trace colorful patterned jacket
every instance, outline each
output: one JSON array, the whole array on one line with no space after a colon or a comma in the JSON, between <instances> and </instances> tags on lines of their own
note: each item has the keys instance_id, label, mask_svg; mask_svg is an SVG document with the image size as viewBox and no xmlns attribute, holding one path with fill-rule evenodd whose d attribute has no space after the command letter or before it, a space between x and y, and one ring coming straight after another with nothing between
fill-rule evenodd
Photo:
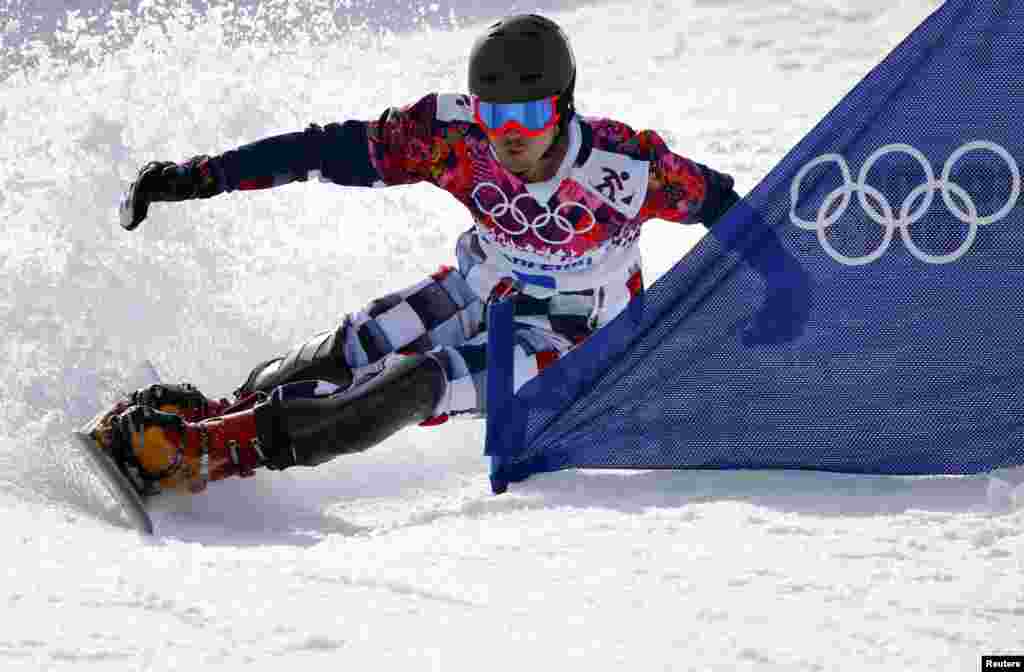
<instances>
[{"instance_id":1,"label":"colorful patterned jacket","mask_svg":"<svg viewBox=\"0 0 1024 672\"><path fill-rule=\"evenodd\" d=\"M556 175L545 183L526 183L500 165L485 133L473 122L468 95L431 93L410 106L389 109L377 120L312 125L303 132L271 137L225 153L211 161L223 191L267 188L312 177L346 186L376 187L428 182L446 190L468 208L476 223L468 242L480 262L472 271L471 285L483 294L501 278L514 275L537 291L578 291L606 286L627 287L632 295L641 290L638 238L642 223L653 218L685 223L702 221L709 225L736 201L732 178L671 152L656 131L636 131L622 123L608 119L575 117L569 125L569 148Z\"/></svg>"}]
</instances>

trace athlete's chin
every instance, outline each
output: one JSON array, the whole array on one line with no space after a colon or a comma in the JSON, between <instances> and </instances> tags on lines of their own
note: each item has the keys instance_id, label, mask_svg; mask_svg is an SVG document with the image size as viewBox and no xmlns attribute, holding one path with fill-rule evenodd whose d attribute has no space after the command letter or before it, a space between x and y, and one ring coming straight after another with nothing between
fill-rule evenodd
<instances>
[{"instance_id":1,"label":"athlete's chin","mask_svg":"<svg viewBox=\"0 0 1024 672\"><path fill-rule=\"evenodd\" d=\"M528 172L532 165L530 162L513 158L507 158L502 162L506 169L515 174L519 175Z\"/></svg>"}]
</instances>

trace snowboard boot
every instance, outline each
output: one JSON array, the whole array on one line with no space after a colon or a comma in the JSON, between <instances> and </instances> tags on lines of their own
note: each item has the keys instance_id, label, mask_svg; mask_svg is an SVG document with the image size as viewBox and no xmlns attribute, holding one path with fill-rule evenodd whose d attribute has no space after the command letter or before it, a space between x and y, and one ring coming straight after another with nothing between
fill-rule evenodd
<instances>
[{"instance_id":1,"label":"snowboard boot","mask_svg":"<svg viewBox=\"0 0 1024 672\"><path fill-rule=\"evenodd\" d=\"M251 476L265 461L256 412L256 402L263 398L253 396L247 408L237 403L229 413L192 422L177 413L161 410L149 405L134 405L105 415L92 430L91 435L100 447L109 455L142 495L155 495L164 490L198 492L204 491L209 482L221 480L230 476Z\"/></svg>"},{"instance_id":2,"label":"snowboard boot","mask_svg":"<svg viewBox=\"0 0 1024 672\"><path fill-rule=\"evenodd\" d=\"M162 412L177 414L188 422L195 422L225 414L236 403L225 399L209 399L190 383L175 384L157 383L136 391L123 401L121 410L133 405L146 406Z\"/></svg>"},{"instance_id":3,"label":"snowboard boot","mask_svg":"<svg viewBox=\"0 0 1024 672\"><path fill-rule=\"evenodd\" d=\"M430 420L447 391L447 376L441 363L429 355L409 355L382 362L377 370L342 390L336 387L324 394L321 381L316 379L275 386L270 396L256 390L233 403L208 401L192 387L161 385L142 389L91 424L91 435L142 495L154 495L164 490L202 492L209 483L234 475L251 476L257 467L280 470L295 466L315 466L344 454L364 451L408 426Z\"/></svg>"}]
</instances>

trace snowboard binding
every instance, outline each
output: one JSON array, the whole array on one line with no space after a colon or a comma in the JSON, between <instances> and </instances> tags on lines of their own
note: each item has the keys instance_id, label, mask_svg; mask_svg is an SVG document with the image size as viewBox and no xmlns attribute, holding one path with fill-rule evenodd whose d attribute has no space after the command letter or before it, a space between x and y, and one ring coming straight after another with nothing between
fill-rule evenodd
<instances>
[{"instance_id":1,"label":"snowboard binding","mask_svg":"<svg viewBox=\"0 0 1024 672\"><path fill-rule=\"evenodd\" d=\"M244 448L235 440L217 442L223 423L215 421L222 416L241 417L234 415L251 409L266 396L257 393L233 403L225 399L209 400L192 385L156 383L135 391L116 403L110 411L100 414L83 430L112 461L140 496L151 497L167 489L187 489L193 492L203 491L208 482L230 475L250 476L263 459L259 442L253 435ZM211 442L215 452L211 473ZM218 434L212 440L211 430Z\"/></svg>"},{"instance_id":2,"label":"snowboard binding","mask_svg":"<svg viewBox=\"0 0 1024 672\"><path fill-rule=\"evenodd\" d=\"M166 463L157 465L153 447L145 445L147 436L152 436L151 428L174 431L179 434L183 434L185 422L182 417L172 412L161 411L147 405L132 405L118 413L111 413L94 434L94 438L100 446L111 457L121 473L125 475L138 494L144 497L150 497L161 493L160 481L170 477L182 466L184 455L181 444L163 443L174 446L172 455L165 448L160 451ZM148 465L142 462L148 454ZM139 441L133 441L133 437L139 437Z\"/></svg>"}]
</instances>

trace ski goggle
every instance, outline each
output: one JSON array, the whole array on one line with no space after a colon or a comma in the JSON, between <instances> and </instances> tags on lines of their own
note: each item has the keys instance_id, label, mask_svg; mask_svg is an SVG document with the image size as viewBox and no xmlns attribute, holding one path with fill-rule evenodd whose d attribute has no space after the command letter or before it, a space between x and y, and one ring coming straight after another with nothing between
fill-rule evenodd
<instances>
[{"instance_id":1,"label":"ski goggle","mask_svg":"<svg viewBox=\"0 0 1024 672\"><path fill-rule=\"evenodd\" d=\"M483 101L476 96L472 97L474 119L485 131L491 134L501 135L513 129L528 137L535 137L554 127L559 121L557 106L558 95L522 103L495 103Z\"/></svg>"}]
</instances>

